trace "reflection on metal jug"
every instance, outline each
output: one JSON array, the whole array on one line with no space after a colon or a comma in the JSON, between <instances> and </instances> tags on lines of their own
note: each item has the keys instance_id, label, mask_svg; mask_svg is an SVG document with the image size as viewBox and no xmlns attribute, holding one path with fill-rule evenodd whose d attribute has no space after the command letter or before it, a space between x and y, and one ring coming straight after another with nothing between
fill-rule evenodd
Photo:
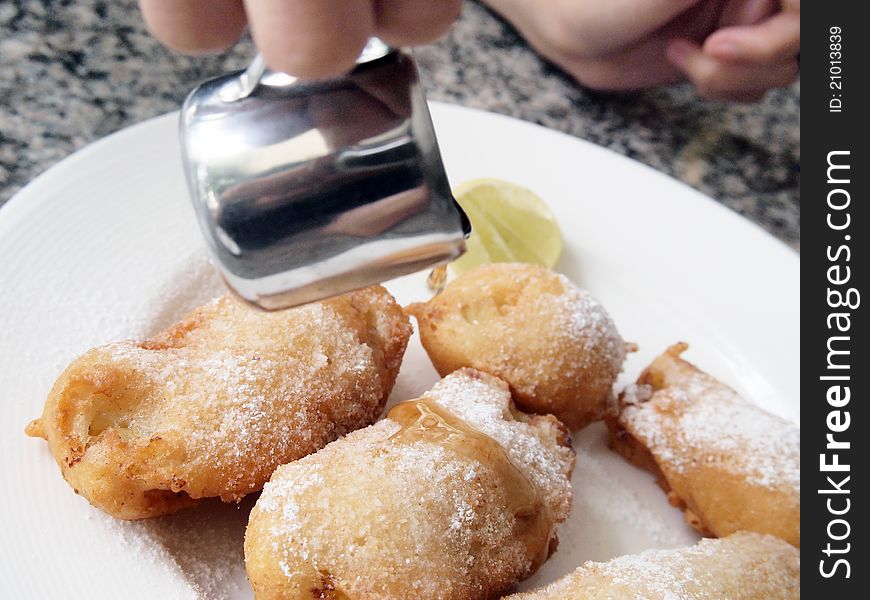
<instances>
[{"instance_id":1,"label":"reflection on metal jug","mask_svg":"<svg viewBox=\"0 0 870 600\"><path fill-rule=\"evenodd\" d=\"M451 194L412 57L372 39L351 74L329 80L307 81L265 70L259 58L247 71L208 81L190 93L181 114L181 137L187 177L198 219L212 255L229 286L244 299L264 309L286 308L359 288L454 259L462 253L470 224Z\"/></svg>"}]
</instances>

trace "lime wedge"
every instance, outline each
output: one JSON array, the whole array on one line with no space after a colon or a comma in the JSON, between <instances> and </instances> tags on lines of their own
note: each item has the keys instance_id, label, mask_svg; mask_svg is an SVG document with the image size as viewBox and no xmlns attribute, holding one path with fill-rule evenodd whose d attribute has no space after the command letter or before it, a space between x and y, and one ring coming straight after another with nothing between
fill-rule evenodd
<instances>
[{"instance_id":1,"label":"lime wedge","mask_svg":"<svg viewBox=\"0 0 870 600\"><path fill-rule=\"evenodd\" d=\"M467 241L467 252L449 266L456 276L482 264L494 262L521 262L553 267L561 256L563 245L561 232L554 216L545 202L528 189L505 181L494 179L477 179L460 184L454 191L454 195L472 223L472 233Z\"/></svg>"}]
</instances>

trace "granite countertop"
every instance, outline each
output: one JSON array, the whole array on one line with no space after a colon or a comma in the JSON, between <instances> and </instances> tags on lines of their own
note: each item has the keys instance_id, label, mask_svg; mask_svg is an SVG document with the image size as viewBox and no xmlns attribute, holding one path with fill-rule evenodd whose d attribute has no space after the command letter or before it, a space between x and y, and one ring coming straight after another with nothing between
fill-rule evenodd
<instances>
[{"instance_id":1,"label":"granite countertop","mask_svg":"<svg viewBox=\"0 0 870 600\"><path fill-rule=\"evenodd\" d=\"M479 5L469 1L453 31L438 43L418 49L417 56L429 98L506 114L572 134L638 160L686 182L757 223L795 249L799 249L800 84L769 93L761 104L743 106L701 102L687 84L625 96L593 94L538 57L509 26ZM33 0L4 0L0 5L0 206L33 178L75 150L120 128L178 108L186 93L200 80L245 66L253 53L249 39L222 56L202 58L181 57L163 49L145 30L134 0L61 0L49 3Z\"/></svg>"}]
</instances>

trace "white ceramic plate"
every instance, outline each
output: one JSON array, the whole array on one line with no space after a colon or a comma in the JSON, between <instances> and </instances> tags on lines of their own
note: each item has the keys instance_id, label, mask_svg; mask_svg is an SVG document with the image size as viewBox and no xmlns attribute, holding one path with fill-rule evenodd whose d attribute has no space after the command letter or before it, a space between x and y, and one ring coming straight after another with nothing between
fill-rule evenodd
<instances>
[{"instance_id":1,"label":"white ceramic plate","mask_svg":"<svg viewBox=\"0 0 870 600\"><path fill-rule=\"evenodd\" d=\"M11 598L119 598L190 597L245 598L251 595L243 573L242 536L252 499L237 507L216 502L166 518L136 523L117 522L91 507L62 480L44 442L24 437L23 426L38 414L52 382L70 360L93 345L153 332L220 290L205 259L180 167L174 114L121 131L73 155L34 181L0 211L0 477L4 489L0 497L0 588ZM577 139L505 117L436 103L432 109L451 182L478 177L497 177L517 182L539 193L551 205L566 235L565 254L557 268L594 293L607 307L625 338L640 344L640 351L629 359L621 381L629 381L656 354L678 339L692 344L687 357L770 410L797 421L799 414L799 260L796 254L753 225L682 184L637 163ZM603 428L594 425L576 436L575 502L572 517L560 530L560 550L523 588L551 581L589 559L603 559L648 548L684 545L696 539L648 475L630 466L607 449ZM417 396L437 378L415 337L408 350L392 401ZM388 286L402 303L428 297L422 274L393 282Z\"/></svg>"}]
</instances>

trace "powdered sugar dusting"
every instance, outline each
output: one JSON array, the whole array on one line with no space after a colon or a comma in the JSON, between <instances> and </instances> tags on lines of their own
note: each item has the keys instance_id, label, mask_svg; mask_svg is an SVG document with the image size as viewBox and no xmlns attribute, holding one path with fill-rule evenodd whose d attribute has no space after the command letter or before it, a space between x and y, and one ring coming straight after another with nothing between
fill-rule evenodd
<instances>
[{"instance_id":1,"label":"powdered sugar dusting","mask_svg":"<svg viewBox=\"0 0 870 600\"><path fill-rule=\"evenodd\" d=\"M790 600L800 595L799 553L794 547L772 536L742 532L720 539L704 539L690 547L665 550L650 550L637 554L624 556L602 563L588 562L567 576L540 590L509 597L513 600L557 600L588 597L625 600L719 600L723 598L768 598L778 600Z\"/></svg>"},{"instance_id":2,"label":"powdered sugar dusting","mask_svg":"<svg viewBox=\"0 0 870 600\"><path fill-rule=\"evenodd\" d=\"M384 442L400 428L393 421L384 420L366 429L353 433L316 454L281 468L265 487L254 514L248 537L260 549L247 552L249 562L253 552L268 555L286 579L307 577L310 572L329 572L345 586L369 591L372 598L402 597L388 590L413 589L419 597L439 597L451 588L472 590L467 597L478 597L480 584L474 574L485 567L478 561L494 559L468 554L470 546L493 539L504 542L494 557L498 563L517 564L525 560L520 549L511 541L510 517L491 507L476 480L475 466L438 447L424 443L394 446L386 453ZM261 519L268 519L265 532L254 523ZM459 480L469 485L456 485Z\"/></svg>"},{"instance_id":3,"label":"powdered sugar dusting","mask_svg":"<svg viewBox=\"0 0 870 600\"><path fill-rule=\"evenodd\" d=\"M762 586L777 585L777 578L781 581L780 590L793 589L795 585L794 574L771 569L764 561L773 559L770 565L775 564L773 554L796 555L796 551L780 541L773 538L752 534L739 534L733 538L718 540L705 539L690 547L674 550L649 550L640 554L623 556L601 564L587 565L611 580L614 584L645 593L645 597L667 600L684 600L688 598L720 597L716 591L723 579L727 588L762 575L768 576Z\"/></svg>"},{"instance_id":4,"label":"powdered sugar dusting","mask_svg":"<svg viewBox=\"0 0 870 600\"><path fill-rule=\"evenodd\" d=\"M352 424L363 425L376 417L389 385L371 345L359 341L357 332L345 324L327 304L313 304L282 313L260 314L225 296L200 309L194 319L198 324L183 345L165 347L158 337L159 350L152 349L151 343L121 342L94 349L89 355L99 364L107 364L130 377L138 404L123 415L123 425L142 439L158 436L180 451L185 462L174 465L172 476L187 483L185 490L194 497L216 495L232 500L258 488L275 466L315 450L344 432ZM322 416L328 404L332 417Z\"/></svg>"},{"instance_id":5,"label":"powdered sugar dusting","mask_svg":"<svg viewBox=\"0 0 870 600\"><path fill-rule=\"evenodd\" d=\"M691 470L701 459L743 475L750 484L766 487L784 486L800 492L800 430L795 425L748 402L731 389L699 371L696 376L682 380L680 384L653 391L647 386L630 386L624 396L620 420L628 424L634 435L640 438L658 460L679 472Z\"/></svg>"},{"instance_id":6,"label":"powdered sugar dusting","mask_svg":"<svg viewBox=\"0 0 870 600\"><path fill-rule=\"evenodd\" d=\"M617 524L624 528L630 527L642 532L655 544L661 546L677 546L684 542L687 535L684 528L675 529L668 523L662 519L655 509L659 505L646 498L642 498L630 489L622 485L607 469L605 464L586 448L577 447L576 481L573 511L578 511L588 519L600 519L602 527L610 530Z\"/></svg>"},{"instance_id":7,"label":"powdered sugar dusting","mask_svg":"<svg viewBox=\"0 0 870 600\"><path fill-rule=\"evenodd\" d=\"M504 324L497 334L502 343L495 363L509 369L523 368L523 380L510 382L521 387L524 380L535 386L548 381L572 382L582 378L615 377L620 370L625 357L625 343L603 306L587 291L580 288L564 275L524 265L520 266L498 264L487 267L498 270L498 285L504 285L502 278L507 278L521 298L517 300L514 310L508 311L501 308ZM527 340L526 336L516 336L517 327L532 326L546 329L538 333L548 336L544 354L535 361L524 360L520 366L517 358L525 355L514 346ZM488 323L493 328L497 321Z\"/></svg>"},{"instance_id":8,"label":"powdered sugar dusting","mask_svg":"<svg viewBox=\"0 0 870 600\"><path fill-rule=\"evenodd\" d=\"M603 306L587 291L580 288L564 275L547 271L545 275L535 273L535 277L542 277L540 281L533 279L526 270L513 271L506 267L501 270L500 276L511 277L518 290L523 290L524 300L517 304L519 310L533 318L546 320L548 343L553 349L553 355L537 363L537 377L543 379L555 377L569 381L584 375L588 376L597 370L618 373L625 358L625 343ZM558 371L554 371L551 360L558 355L569 356L573 359L560 361ZM548 276L558 281L558 287L550 288L547 281ZM504 331L505 341L515 337L512 331ZM506 363L516 359L513 354L501 357Z\"/></svg>"},{"instance_id":9,"label":"powdered sugar dusting","mask_svg":"<svg viewBox=\"0 0 870 600\"><path fill-rule=\"evenodd\" d=\"M612 387L621 369L626 353L626 345L609 315L599 302L564 276L538 266L516 263L495 263L481 266L458 277L428 303L412 305L407 309L419 319L421 340L438 371L446 374L459 366L471 367L497 376L509 383L518 406L524 410L541 414L554 414L571 429L578 429L600 416L612 394Z\"/></svg>"},{"instance_id":10,"label":"powdered sugar dusting","mask_svg":"<svg viewBox=\"0 0 870 600\"><path fill-rule=\"evenodd\" d=\"M403 429L397 422L387 418L367 428L351 433L315 454L279 468L263 492L250 521L246 557L249 567L273 564L265 582L277 572L298 583L328 572L336 587L352 597L364 589L367 597L475 598L491 596L488 585L503 591L528 572L532 558L514 528L517 519L502 496L505 492L486 456L477 460L428 438L392 438ZM568 476L573 458L571 450L557 445L553 431L547 431L549 421L541 420L539 427L514 420L508 410L509 390L492 377L458 371L423 396L501 444L517 467L527 474L556 521L564 520L571 502ZM487 578L496 573L496 582Z\"/></svg>"},{"instance_id":11,"label":"powdered sugar dusting","mask_svg":"<svg viewBox=\"0 0 870 600\"><path fill-rule=\"evenodd\" d=\"M108 532L108 538L117 543L121 552L134 554L142 563L158 564L177 574L180 586L176 597L180 599L198 598L204 600L233 600L250 596L250 590L245 581L243 549L243 539L247 518L255 500L246 498L241 504L225 504L218 501L203 502L197 509L149 520L128 522L115 520L92 508L87 518L95 526Z\"/></svg>"},{"instance_id":12,"label":"powdered sugar dusting","mask_svg":"<svg viewBox=\"0 0 870 600\"><path fill-rule=\"evenodd\" d=\"M113 340L148 337L166 328L197 307L226 293L226 287L210 262L204 248L197 248L187 253L179 253L173 245L152 244L152 249L158 256L139 257L129 269L136 272L142 284L134 294L121 295L114 282L110 285L84 288L73 278L69 281L53 281L53 287L64 290L63 327L38 333L53 342L40 348L39 354L24 356L27 362L38 366L45 396L54 380L74 358L89 349ZM36 300L25 296L20 299L22 306L35 305ZM17 294L31 290L15 290Z\"/></svg>"},{"instance_id":13,"label":"powdered sugar dusting","mask_svg":"<svg viewBox=\"0 0 870 600\"><path fill-rule=\"evenodd\" d=\"M643 586L647 592L662 600L680 600L690 597L688 587L699 585L690 561L680 562L675 565L670 564L671 568L664 568L661 551L648 551L639 555L630 555L618 558L599 566L600 570L616 584L634 587Z\"/></svg>"},{"instance_id":14,"label":"powdered sugar dusting","mask_svg":"<svg viewBox=\"0 0 870 600\"><path fill-rule=\"evenodd\" d=\"M570 510L570 493L565 462L553 461L554 447L547 447L528 424L515 420L509 415L506 390L492 384L491 380L469 375L470 371L460 370L438 382L427 395L435 398L437 403L456 415L460 415L468 424L497 441L507 452L511 460L530 477L539 489L550 491L554 506L560 506L557 515L560 521L566 519ZM569 503L554 501L567 497ZM573 468L573 457L569 464Z\"/></svg>"},{"instance_id":15,"label":"powdered sugar dusting","mask_svg":"<svg viewBox=\"0 0 870 600\"><path fill-rule=\"evenodd\" d=\"M556 274L564 289L563 295L557 297L562 306L562 315L567 322L566 333L573 341L583 343L587 349L583 356L594 356L592 349L606 357L606 362L616 366L618 371L625 358L625 343L617 331L613 322L602 305L589 292L578 287L563 274Z\"/></svg>"}]
</instances>

